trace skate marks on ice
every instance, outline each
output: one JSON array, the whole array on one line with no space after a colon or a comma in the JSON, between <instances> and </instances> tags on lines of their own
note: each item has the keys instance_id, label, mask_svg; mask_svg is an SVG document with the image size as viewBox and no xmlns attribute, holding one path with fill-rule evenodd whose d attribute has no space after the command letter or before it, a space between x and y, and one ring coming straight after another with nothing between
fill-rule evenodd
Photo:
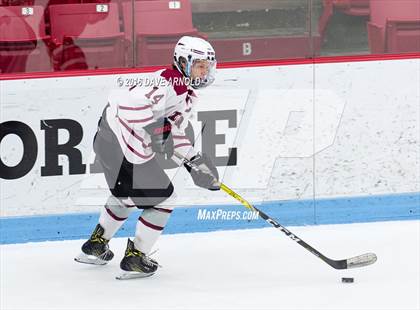
<instances>
[{"instance_id":1,"label":"skate marks on ice","mask_svg":"<svg viewBox=\"0 0 420 310\"><path fill-rule=\"evenodd\" d=\"M374 265L359 269L339 270L333 269L272 228L204 233L165 235L159 240L158 260L166 267L158 269L153 277L118 282L115 278L121 271L118 265L124 254L126 238L110 240L110 247L116 257L106 265L100 266L75 263L73 257L79 253L83 240L5 245L0 246L1 279L0 309L125 309L138 308L140 304L142 309L352 309L418 309L420 297L420 249L420 221L395 222L299 227L293 227L293 231L322 251L330 253L332 258L351 257L361 252L372 251L378 255L378 260ZM343 284L340 279L354 277L354 283Z\"/></svg>"}]
</instances>

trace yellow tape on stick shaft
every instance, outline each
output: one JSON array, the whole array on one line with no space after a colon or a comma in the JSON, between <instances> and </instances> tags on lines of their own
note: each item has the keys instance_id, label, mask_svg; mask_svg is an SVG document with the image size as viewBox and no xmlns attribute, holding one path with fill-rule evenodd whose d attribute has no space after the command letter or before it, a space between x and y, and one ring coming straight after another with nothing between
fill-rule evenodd
<instances>
[{"instance_id":1,"label":"yellow tape on stick shaft","mask_svg":"<svg viewBox=\"0 0 420 310\"><path fill-rule=\"evenodd\" d=\"M256 211L254 207L247 201L238 194L231 189L227 186L225 184L221 183L220 188L225 192L240 202L248 209Z\"/></svg>"}]
</instances>

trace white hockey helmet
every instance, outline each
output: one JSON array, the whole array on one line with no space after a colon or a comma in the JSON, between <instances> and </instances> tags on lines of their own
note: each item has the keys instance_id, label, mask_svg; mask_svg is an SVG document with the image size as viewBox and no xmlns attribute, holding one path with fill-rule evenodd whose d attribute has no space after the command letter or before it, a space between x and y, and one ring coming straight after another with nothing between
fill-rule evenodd
<instances>
[{"instance_id":1,"label":"white hockey helmet","mask_svg":"<svg viewBox=\"0 0 420 310\"><path fill-rule=\"evenodd\" d=\"M196 79L189 84L194 88L199 88L206 87L213 83L215 78L216 60L215 52L211 44L202 38L187 36L183 36L177 43L174 50L174 64L179 71L186 77L191 79L191 70L196 60L207 60L209 67L207 75L201 79ZM185 67L181 65L185 63Z\"/></svg>"}]
</instances>

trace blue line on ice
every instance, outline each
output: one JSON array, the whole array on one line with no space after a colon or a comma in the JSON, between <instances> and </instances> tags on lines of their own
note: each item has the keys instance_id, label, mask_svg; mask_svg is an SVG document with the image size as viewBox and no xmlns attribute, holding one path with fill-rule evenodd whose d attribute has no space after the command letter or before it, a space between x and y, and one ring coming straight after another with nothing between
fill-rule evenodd
<instances>
[{"instance_id":1,"label":"blue line on ice","mask_svg":"<svg viewBox=\"0 0 420 310\"><path fill-rule=\"evenodd\" d=\"M420 193L407 193L403 194L379 195L368 196L310 200L275 201L260 203L258 207L272 217L277 219L282 224L286 226L349 223L420 219ZM12 217L6 217L0 218L0 244L20 243L36 241L82 239L88 237L97 222L99 214L99 206L97 213L48 215L44 216ZM164 232L166 234L257 228L265 227L269 225L262 220L245 221L241 220L197 220L197 216L200 209L220 209L226 211L245 210L241 205L220 205L214 206L180 207L175 209ZM137 217L133 213L116 236L133 236Z\"/></svg>"}]
</instances>

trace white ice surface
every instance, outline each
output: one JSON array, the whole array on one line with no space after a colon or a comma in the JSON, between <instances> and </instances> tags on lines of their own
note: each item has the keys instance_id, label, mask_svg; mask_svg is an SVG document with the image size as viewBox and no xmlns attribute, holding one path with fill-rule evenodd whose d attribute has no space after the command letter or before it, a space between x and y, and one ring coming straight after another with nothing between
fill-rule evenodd
<instances>
[{"instance_id":1,"label":"white ice surface","mask_svg":"<svg viewBox=\"0 0 420 310\"><path fill-rule=\"evenodd\" d=\"M1 309L237 309L390 309L395 310L420 309L420 221L395 222L299 227L290 228L293 232L329 257L336 259L345 258L372 251L378 255L378 261L374 265L358 269L339 271L333 269L273 228L235 231L170 235L163 235L158 244L159 251L155 256L163 267L151 278L120 281L113 279L119 271L119 262L125 248L126 239L113 239L110 244L117 257L107 266L92 266L75 263L72 258L78 254L83 240L9 245L1 245ZM341 284L341 277L354 277L356 281L352 284Z\"/></svg>"}]
</instances>

